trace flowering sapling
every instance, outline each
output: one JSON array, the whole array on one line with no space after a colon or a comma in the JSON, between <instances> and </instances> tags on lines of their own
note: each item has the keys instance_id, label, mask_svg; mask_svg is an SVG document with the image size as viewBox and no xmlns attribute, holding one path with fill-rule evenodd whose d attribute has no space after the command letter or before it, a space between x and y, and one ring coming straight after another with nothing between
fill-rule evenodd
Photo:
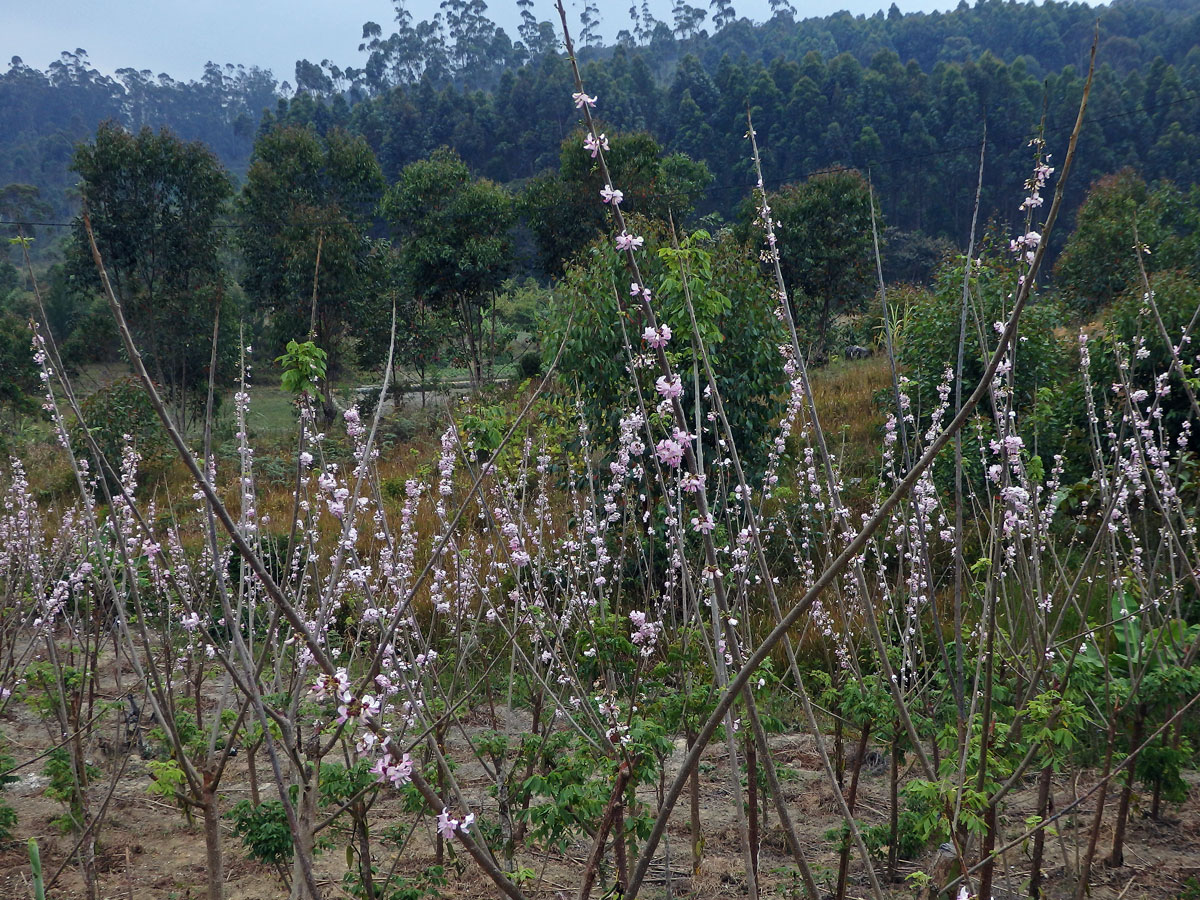
<instances>
[{"instance_id":1,"label":"flowering sapling","mask_svg":"<svg viewBox=\"0 0 1200 900\"><path fill-rule=\"evenodd\" d=\"M327 354L312 341L299 342L292 340L287 345L285 353L275 360L283 369L281 382L284 390L302 397L317 397L319 383L326 378Z\"/></svg>"}]
</instances>

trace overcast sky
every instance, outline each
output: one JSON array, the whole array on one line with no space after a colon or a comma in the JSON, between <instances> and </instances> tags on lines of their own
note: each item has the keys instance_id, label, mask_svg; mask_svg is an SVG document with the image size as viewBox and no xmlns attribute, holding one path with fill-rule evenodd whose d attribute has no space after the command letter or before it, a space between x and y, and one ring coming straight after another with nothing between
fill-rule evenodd
<instances>
[{"instance_id":1,"label":"overcast sky","mask_svg":"<svg viewBox=\"0 0 1200 900\"><path fill-rule=\"evenodd\" d=\"M363 22L377 21L389 35L394 19L394 4L386 0L96 0L3 0L0 18L0 64L5 69L11 56L19 56L29 65L44 69L63 50L86 49L94 66L107 73L123 67L152 70L183 80L197 78L207 60L269 67L279 80L293 80L295 60L305 58L318 62L327 58L342 66L362 64L363 56L357 52ZM869 14L888 5L886 0L793 0L801 16L820 16L842 9ZM628 10L632 0L598 0L605 37L611 39L619 29L628 27ZM515 38L519 14L516 0L493 0L487 14ZM759 21L769 17L768 0L732 0L737 14ZM902 12L953 8L958 0L896 0ZM408 0L407 7L417 21L437 13L439 0ZM537 17L557 21L551 0L534 0ZM670 21L671 0L650 0L656 17ZM575 0L566 7L575 22L584 2ZM693 5L706 6L709 0L691 0Z\"/></svg>"}]
</instances>

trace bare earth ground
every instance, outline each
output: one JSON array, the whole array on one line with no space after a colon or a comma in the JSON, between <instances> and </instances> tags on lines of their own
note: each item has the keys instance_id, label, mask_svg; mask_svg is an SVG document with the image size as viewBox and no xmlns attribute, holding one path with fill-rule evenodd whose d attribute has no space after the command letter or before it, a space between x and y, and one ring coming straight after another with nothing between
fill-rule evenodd
<instances>
[{"instance_id":1,"label":"bare earth ground","mask_svg":"<svg viewBox=\"0 0 1200 900\"><path fill-rule=\"evenodd\" d=\"M98 858L103 899L202 898L205 889L204 842L200 824L189 825L177 810L145 793L151 776L136 752L129 760L102 830ZM1169 810L1170 822L1153 822L1137 807L1131 815L1125 867L1107 870L1100 861L1093 867L1093 899L1177 898L1189 877L1200 877L1200 797ZM733 898L745 896L744 875L724 769L724 749L713 746L702 763L701 810L705 842L705 862L694 878L688 869L687 797L682 798L667 839L674 896ZM832 894L838 859L826 832L838 825L834 802L809 734L794 733L773 738L791 810L823 891ZM0 848L0 898L29 898L29 865L24 840L38 837L47 878L60 867L73 842L50 823L63 807L45 796L39 761L21 772L21 781L9 787L5 797L18 811L17 842ZM272 869L246 859L236 837L226 827L225 844L228 900L263 900L287 896ZM564 856L529 853L521 862L541 874L526 890L529 897L573 897L589 846L581 841ZM1048 896L1070 896L1074 883L1063 867L1063 851L1071 862L1082 852L1093 807L1086 806L1062 827L1062 839L1047 842ZM793 877L784 841L772 814L760 861L764 897L801 897L801 887ZM46 746L46 728L27 705L13 706L0 726L15 743L9 750L19 759L28 759ZM492 803L481 768L464 752L465 739L461 734L448 747L462 765L457 774L468 797L485 818ZM887 775L864 771L859 798L859 814L869 825L886 821ZM482 898L498 895L466 859L460 871L449 865L450 882L441 896ZM996 898L1021 897L1028 872L1026 849L1016 848L1007 855L996 885ZM329 897L346 897L339 884L345 865L344 846L336 843L318 857L316 871ZM399 871L415 872L434 863L430 818L422 817ZM222 785L225 809L249 794L246 760L235 757ZM1009 837L1016 836L1033 810L1033 782L1015 796L1003 826ZM63 899L82 896L82 882L74 865L68 865L48 896ZM645 897L667 897L666 860L661 858L648 882ZM392 795L376 808L381 822L411 823ZM853 865L849 897L869 897L862 870ZM1054 785L1056 802L1064 805L1072 796L1072 784L1061 778ZM892 886L893 897L915 896L915 888L901 883ZM94 787L98 798L106 794L113 763L106 763L106 779ZM927 858L903 863L902 876L929 864ZM1092 773L1084 774L1075 788L1082 793L1092 784ZM381 853L379 863L386 870L394 860ZM1100 845L1103 851L1112 835L1107 826ZM654 791L646 790L642 799L653 805Z\"/></svg>"},{"instance_id":2,"label":"bare earth ground","mask_svg":"<svg viewBox=\"0 0 1200 900\"><path fill-rule=\"evenodd\" d=\"M113 795L97 849L101 898L116 900L191 900L205 895L205 856L202 823L188 824L178 809L146 792L151 773L136 751L126 760L104 760L97 745L92 760L104 769L104 777L93 786L95 807L108 792L113 772L124 761L126 768ZM1092 878L1092 900L1174 899L1187 890L1187 878L1200 876L1200 781L1195 778L1188 802L1165 809L1165 823L1148 818L1148 797L1130 812L1125 865L1118 869L1104 868L1116 806L1112 790ZM701 762L701 816L704 844L703 866L691 875L687 796L681 798L643 896L665 899L668 893L666 853L670 854L670 894L700 898L743 898L745 878L726 774L725 744L713 744ZM838 865L835 844L826 834L841 824L811 733L789 733L771 739L792 816L822 892L832 896ZM24 841L36 835L48 881L72 851L73 839L52 824L63 805L45 796L46 784L40 759L19 771L20 780L6 789L5 798L17 811L16 841L0 846L0 900L29 898L29 860ZM1046 843L1046 896L1063 899L1073 895L1075 863L1083 854L1095 805L1086 802ZM540 875L524 887L529 898L573 897L590 847L584 839L562 856L531 850L516 860ZM228 900L266 900L288 896L272 868L247 859L228 822L223 822ZM460 732L450 734L447 751L460 764L455 775L481 819L495 814L486 775L467 749L467 736L505 723L489 721L481 709ZM433 817L405 815L395 793L386 793L372 812L374 835L387 823L417 828L397 871L413 874L433 864ZM761 851L760 869L763 898L800 898L803 893L773 811ZM22 763L48 747L47 727L27 703L13 703L0 723L0 731L11 741L8 752ZM864 768L858 796L858 817L870 826L887 822L887 766ZM489 898L500 895L464 854L448 859L449 886L442 889L444 898ZM347 898L340 885L346 865L346 835L326 834L333 842L317 859L316 872L328 898ZM1028 874L1028 845L1010 849L996 875L995 897L1004 900L1024 895ZM1005 841L1020 835L1033 811L1036 788L1031 777L1011 798L1000 828ZM243 753L233 759L221 785L223 810L250 796L246 757ZM1053 782L1056 810L1092 787L1096 773L1084 772L1073 780L1062 775ZM77 866L69 864L47 895L62 900L84 895ZM849 896L857 900L870 895L863 869L852 863ZM261 753L258 770L264 800L276 791ZM901 862L900 877L929 868L931 857ZM889 887L895 899L916 897L916 887L902 882ZM108 653L104 684L115 701L114 667ZM515 712L507 722L510 731L520 731L528 717ZM395 858L376 847L379 869L389 870ZM653 810L656 792L648 786L639 797ZM683 744L666 767L668 780L676 771ZM134 678L126 666L120 677L127 690ZM105 721L100 733L114 732L115 722Z\"/></svg>"}]
</instances>

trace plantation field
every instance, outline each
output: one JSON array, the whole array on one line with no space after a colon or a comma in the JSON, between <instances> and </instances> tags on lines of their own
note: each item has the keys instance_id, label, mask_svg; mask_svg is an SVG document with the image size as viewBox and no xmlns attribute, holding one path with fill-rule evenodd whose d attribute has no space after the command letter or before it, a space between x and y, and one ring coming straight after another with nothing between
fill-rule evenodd
<instances>
[{"instance_id":1,"label":"plantation field","mask_svg":"<svg viewBox=\"0 0 1200 900\"><path fill-rule=\"evenodd\" d=\"M124 731L116 668L108 653L102 655L98 702L112 702L115 711L101 717L87 751L99 772L92 790L111 806L96 860L100 897L146 899L202 897L205 889L205 849L199 824L189 823L177 805L153 791L154 773L138 751L106 753L99 740L117 742ZM1091 895L1102 900L1188 896L1200 877L1200 795L1195 795L1196 777L1187 777L1194 796L1159 820L1148 816L1147 798L1139 797L1129 828L1125 867L1096 871ZM647 879L649 895L740 899L747 894L728 788L721 776L722 752L712 748L701 757L698 806L704 844L704 862L693 872L689 857L690 832L685 822L676 822L668 832L664 854ZM773 735L770 742L783 779L786 798L823 893L833 894L839 858L830 836L842 824L812 736L799 730ZM47 797L47 779L34 764L24 769L4 793L19 817L22 833L38 837L47 873L67 864L50 897L70 898L87 896L80 875L68 862L76 839L61 829L62 804ZM501 731L516 740L531 727L527 711L477 708L461 716L461 726L445 741L460 786L481 818L496 813L491 780L466 742ZM408 811L398 794L385 792L372 809L376 829L396 829L404 841L380 840L378 864L420 885L422 874L438 864L428 817ZM584 839L552 851L520 853L517 863L538 873L524 887L528 897L573 896L590 847ZM229 821L220 828L227 859L226 896L231 900L265 900L282 895L278 876L273 867L246 857ZM1095 803L1084 801L1059 827L1045 860L1048 897L1071 896L1069 872L1084 850ZM758 859L762 896L788 898L802 894L780 827L769 811L758 834L761 845ZM859 815L866 828L886 826L889 784L887 747L871 746L858 791ZM411 896L458 898L490 896L459 853L445 856L445 875ZM318 883L340 897L350 835L336 827L325 836L314 866ZM32 711L16 706L1 721L13 754L31 757L45 742L45 725ZM11 844L0 852L0 892L13 898L29 891L29 862L24 847ZM1004 854L995 897L1020 897L1029 875L1027 845ZM234 758L221 789L227 806L233 806L252 795L245 753ZM1054 777L1052 790L1058 804L1072 803L1092 786L1098 772L1086 770ZM1015 829L1036 810L1036 785L1030 780L1015 791L1007 811L1008 827ZM939 854L934 850L899 863L897 879L937 867ZM847 897L870 896L863 877L852 875ZM888 897L910 897L912 880L887 886ZM667 778L676 772L683 741L663 767ZM649 785L638 792L640 802L654 807L657 792ZM136 685L136 675L126 665L121 673L121 689ZM900 779L907 780L914 768L908 762Z\"/></svg>"},{"instance_id":2,"label":"plantation field","mask_svg":"<svg viewBox=\"0 0 1200 900\"><path fill-rule=\"evenodd\" d=\"M445 145L418 151L419 106L451 122L450 57L402 74L401 56L443 29L441 17L414 30L401 2L391 39L376 22L362 28L372 72L299 62L296 95L236 131L255 135L244 179L235 180L207 146L107 119L70 159L83 207L51 251L33 243L38 188L14 183L0 192L13 263L0 266L0 897L419 900L427 898L930 900L1200 900L1200 229L1200 191L1181 80L1163 59L1121 77L1097 53L1136 61L1144 51L1134 39L1092 37L1086 63L1040 79L1033 56L1006 65L949 35L930 75L879 50L866 76L851 54L708 66L689 52L658 109L693 151L716 144L701 104L745 136L716 178L705 162L607 122L608 97L658 96L652 69L626 52L668 38L646 10L609 60L593 57L599 7L585 3L580 54L559 0L562 51L522 0L523 35L573 118L533 117L562 148L501 185ZM847 95L862 101L821 137L861 164L812 169L791 129ZM872 170L888 117L908 122L896 151L946 175L906 180ZM1123 152L1159 173L1175 159L1181 182L1078 162L1088 152L1117 166L1116 147L1099 148L1118 119L1158 137L1120 139ZM938 148L914 104L930 80L950 100L927 116L960 123L954 148ZM460 75L485 5L445 0ZM1169 2L1139 39L1188 41L1163 22L1199 23ZM901 34L896 6L838 34ZM701 49L703 9L676 3L677 30ZM483 91L471 99L480 135L497 129ZM792 34L787 3L773 1L767 33ZM770 165L803 166L804 179L776 187ZM80 50L57 63L52 82L79 76ZM743 27L725 0L712 4L725 30ZM887 227L888 206L905 210L915 231ZM1092 116L1136 90L1137 110ZM979 2L980 15L1015 15L1015 4ZM1181 76L1200 86L1194 46ZM376 103L388 77L409 83ZM1050 1L1036 12L1077 20Z\"/></svg>"}]
</instances>

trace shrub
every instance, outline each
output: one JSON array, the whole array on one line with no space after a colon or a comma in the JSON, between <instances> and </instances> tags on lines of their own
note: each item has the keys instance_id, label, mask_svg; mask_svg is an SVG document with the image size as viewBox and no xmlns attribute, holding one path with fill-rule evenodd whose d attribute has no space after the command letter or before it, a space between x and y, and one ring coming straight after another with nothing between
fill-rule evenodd
<instances>
[{"instance_id":1,"label":"shrub","mask_svg":"<svg viewBox=\"0 0 1200 900\"><path fill-rule=\"evenodd\" d=\"M141 458L137 470L139 478L152 477L164 472L176 453L170 440L141 385L131 377L116 380L94 392L81 403L84 422L77 424L71 436L73 445L86 457L86 442L80 429L86 427L114 472L120 472L128 435L129 443Z\"/></svg>"}]
</instances>

